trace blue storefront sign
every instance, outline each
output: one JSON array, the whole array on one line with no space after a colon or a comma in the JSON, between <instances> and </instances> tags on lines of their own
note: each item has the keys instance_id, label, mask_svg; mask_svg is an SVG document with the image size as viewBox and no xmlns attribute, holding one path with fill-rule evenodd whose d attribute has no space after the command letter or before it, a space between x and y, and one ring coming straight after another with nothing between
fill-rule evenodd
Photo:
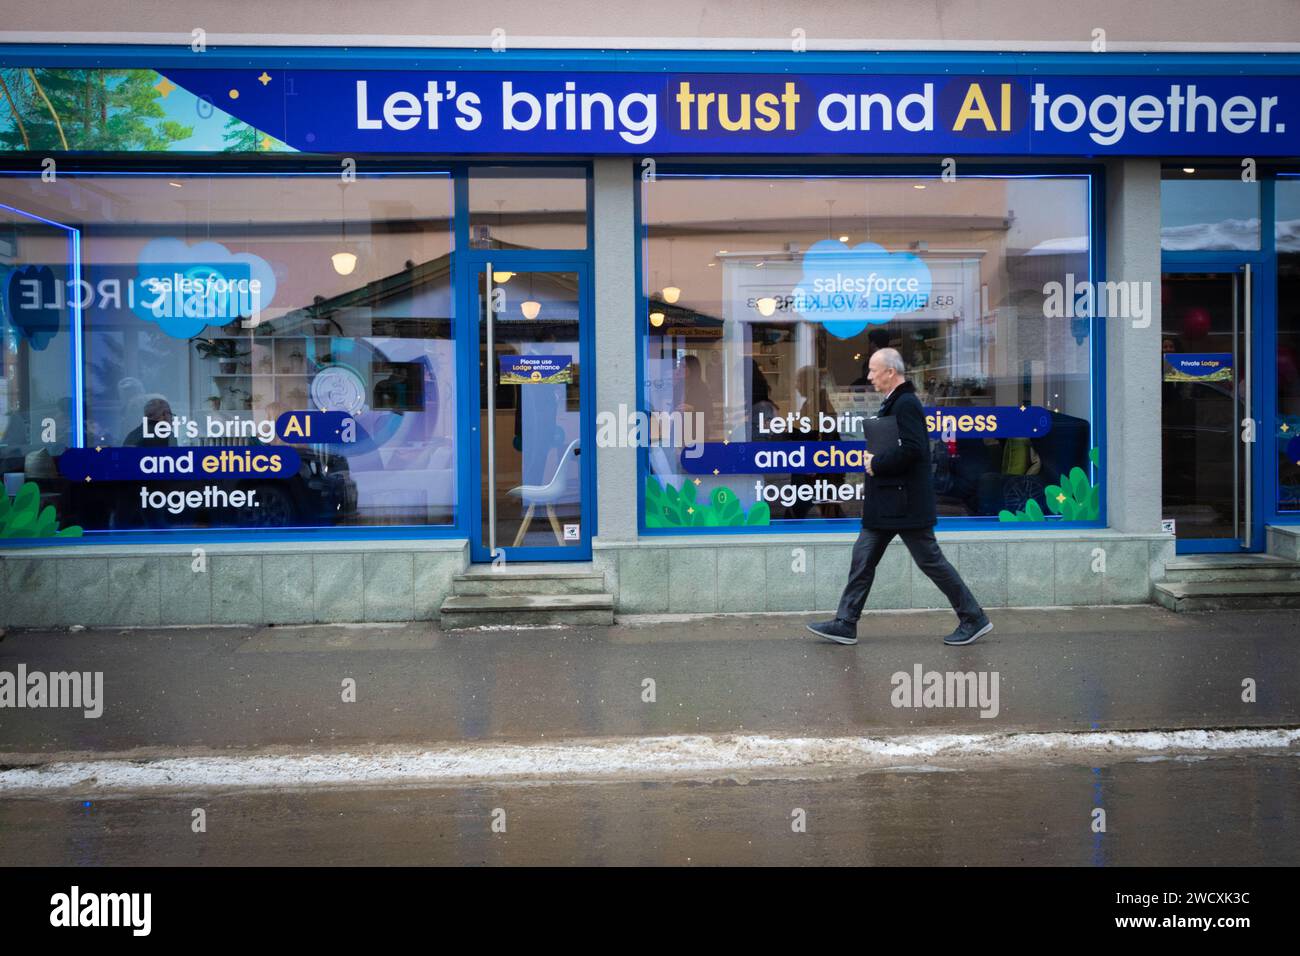
<instances>
[{"instance_id":1,"label":"blue storefront sign","mask_svg":"<svg viewBox=\"0 0 1300 956\"><path fill-rule=\"evenodd\" d=\"M771 74L338 70L161 69L169 81L293 149L307 152L568 153L611 154L847 154L1150 155L1175 154L1275 156L1300 153L1300 78L1290 76L948 75Z\"/></svg>"}]
</instances>

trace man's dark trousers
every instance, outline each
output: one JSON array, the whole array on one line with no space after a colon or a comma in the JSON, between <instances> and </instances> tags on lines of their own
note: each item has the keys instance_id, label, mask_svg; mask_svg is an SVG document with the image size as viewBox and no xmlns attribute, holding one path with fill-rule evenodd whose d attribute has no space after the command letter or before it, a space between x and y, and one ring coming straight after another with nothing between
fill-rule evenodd
<instances>
[{"instance_id":1,"label":"man's dark trousers","mask_svg":"<svg viewBox=\"0 0 1300 956\"><path fill-rule=\"evenodd\" d=\"M842 620L857 624L874 579L875 569L895 534L901 537L916 564L944 594L963 623L974 623L983 616L983 611L956 571L943 555L938 545L932 528L892 529L873 529L863 528L853 548L849 579L842 596L836 616Z\"/></svg>"}]
</instances>

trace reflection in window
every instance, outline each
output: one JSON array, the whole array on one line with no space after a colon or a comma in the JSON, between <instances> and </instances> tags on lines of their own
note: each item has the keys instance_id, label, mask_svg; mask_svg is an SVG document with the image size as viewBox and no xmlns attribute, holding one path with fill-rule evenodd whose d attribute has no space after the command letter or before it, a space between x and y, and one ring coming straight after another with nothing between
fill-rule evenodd
<instances>
[{"instance_id":1,"label":"reflection in window","mask_svg":"<svg viewBox=\"0 0 1300 956\"><path fill-rule=\"evenodd\" d=\"M43 349L22 330L24 310L11 314L6 333L2 459L7 489L34 480L64 524L77 523L88 531L201 527L278 527L453 523L455 502L455 409L451 271L451 192L449 176L371 176L342 185L335 175L169 176L61 175L56 184L15 176L0 179L0 203L26 214L75 225L81 231L79 264L7 219L0 240L0 259L7 270L53 269L52 285L68 289L79 266L84 343L84 394L74 396L67 358L71 324L60 312L55 335ZM205 482L143 478L72 483L57 467L66 446L175 448L285 444L272 425L285 411L336 410L355 416L356 442L291 441L302 466L286 478L214 478L221 489L255 491L244 506L151 507L140 488L169 492L203 489ZM84 430L76 442L42 440L34 422L63 407L84 415ZM65 357L56 371L44 367L61 349Z\"/></svg>"},{"instance_id":2,"label":"reflection in window","mask_svg":"<svg viewBox=\"0 0 1300 956\"><path fill-rule=\"evenodd\" d=\"M1248 251L1260 249L1260 195L1258 182L1242 182L1239 173L1213 173L1189 167L1166 170L1161 185L1161 249L1167 251L1237 250Z\"/></svg>"},{"instance_id":3,"label":"reflection in window","mask_svg":"<svg viewBox=\"0 0 1300 956\"><path fill-rule=\"evenodd\" d=\"M486 461L489 431L495 436L495 487L485 474L481 486L482 541L490 541L490 495L496 494L496 542L508 546L578 547L581 542L581 360L580 341L581 296L578 273L526 271L493 276L494 353L488 354L486 321L480 327L480 414L481 460ZM514 363L522 359L543 363L548 371L525 376ZM494 389L495 423L489 429L487 389ZM479 310L485 310L486 276L480 276Z\"/></svg>"},{"instance_id":4,"label":"reflection in window","mask_svg":"<svg viewBox=\"0 0 1300 956\"><path fill-rule=\"evenodd\" d=\"M77 296L68 292L76 286L76 230L11 204L0 205L0 471L3 475L4 495L15 500L16 507L0 499L0 534L9 537L34 537L43 511L58 502L56 461L66 449L77 444L77 409L72 397L73 328ZM57 509L64 529L77 526ZM51 524L45 531L51 535L60 529Z\"/></svg>"},{"instance_id":5,"label":"reflection in window","mask_svg":"<svg viewBox=\"0 0 1300 956\"><path fill-rule=\"evenodd\" d=\"M587 178L585 169L545 167L483 167L471 169L469 176L471 246L483 249L585 249L587 245Z\"/></svg>"},{"instance_id":6,"label":"reflection in window","mask_svg":"<svg viewBox=\"0 0 1300 956\"><path fill-rule=\"evenodd\" d=\"M1089 187L1087 177L964 177L955 183L903 178L695 177L662 175L644 187L646 321L644 403L652 419L676 412L698 412L708 442L838 442L862 440L861 419L874 414L883 398L867 382L868 359L881 347L898 348L924 404L979 414L981 409L1035 405L1048 410L1050 433L1036 437L932 433L931 454L941 516L1002 516L1060 513L1047 498L1078 467L1087 479L1085 499L1100 480L1092 463L1091 322L1052 311L1047 285L1090 280ZM673 448L651 447L645 492L647 527L733 525L860 515L861 470L829 467L824 473L690 475ZM859 271L887 275L900 257L919 259L930 279L930 293L899 304L897 312L854 323L811 320L798 310L795 292L819 274L816 255L867 263ZM792 414L795 432L776 433L767 423Z\"/></svg>"},{"instance_id":7,"label":"reflection in window","mask_svg":"<svg viewBox=\"0 0 1300 956\"><path fill-rule=\"evenodd\" d=\"M1275 188L1277 268L1277 311L1278 349L1276 358L1278 384L1277 409L1274 440L1278 459L1278 510L1300 512L1300 179L1279 177Z\"/></svg>"}]
</instances>

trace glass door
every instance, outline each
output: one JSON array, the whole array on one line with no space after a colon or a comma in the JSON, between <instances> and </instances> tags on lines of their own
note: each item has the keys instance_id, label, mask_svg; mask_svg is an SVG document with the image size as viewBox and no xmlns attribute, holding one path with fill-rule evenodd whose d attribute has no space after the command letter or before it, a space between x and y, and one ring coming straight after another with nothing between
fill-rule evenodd
<instances>
[{"instance_id":1,"label":"glass door","mask_svg":"<svg viewBox=\"0 0 1300 956\"><path fill-rule=\"evenodd\" d=\"M477 311L479 331L479 443L481 479L472 553L473 560L590 560L592 484L591 454L583 454L592 397L583 370L589 325L585 262L552 262L527 270L509 267L510 257L504 254L499 261L486 262L477 272Z\"/></svg>"},{"instance_id":2,"label":"glass door","mask_svg":"<svg viewBox=\"0 0 1300 956\"><path fill-rule=\"evenodd\" d=\"M1191 264L1170 268L1162 275L1162 329L1161 382L1163 518L1174 522L1178 553L1261 551L1265 545L1258 491L1259 468L1257 454L1253 362L1256 355L1252 265L1245 263L1197 268Z\"/></svg>"}]
</instances>

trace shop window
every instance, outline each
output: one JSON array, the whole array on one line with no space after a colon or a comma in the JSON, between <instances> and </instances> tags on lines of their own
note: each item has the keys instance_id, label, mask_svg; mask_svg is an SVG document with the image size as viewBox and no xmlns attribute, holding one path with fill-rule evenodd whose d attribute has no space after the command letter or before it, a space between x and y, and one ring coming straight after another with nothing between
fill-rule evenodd
<instances>
[{"instance_id":1,"label":"shop window","mask_svg":"<svg viewBox=\"0 0 1300 956\"><path fill-rule=\"evenodd\" d=\"M1092 321L1076 300L1091 278L1090 183L1086 176L986 177L965 175L952 182L920 178L661 175L643 187L643 398L649 449L642 484L646 528L737 528L843 518L848 528L861 514L862 467L843 451L861 447L865 420L884 399L867 382L868 360L880 347L898 349L923 403L932 412L931 457L941 519L976 518L1026 522L1090 521L1100 519L1100 469L1093 429Z\"/></svg>"},{"instance_id":2,"label":"shop window","mask_svg":"<svg viewBox=\"0 0 1300 956\"><path fill-rule=\"evenodd\" d=\"M67 278L76 275L77 231L8 204L0 204L0 471L3 475L4 495L0 495L0 537L30 537L63 530L49 520L58 511L45 511L52 504L59 504L57 461L62 452L76 443L77 426L74 381L74 308L53 305Z\"/></svg>"},{"instance_id":3,"label":"shop window","mask_svg":"<svg viewBox=\"0 0 1300 956\"><path fill-rule=\"evenodd\" d=\"M1260 195L1258 182L1242 182L1240 170L1202 169L1190 165L1163 170L1161 186L1161 248L1165 251L1253 251L1260 249Z\"/></svg>"},{"instance_id":4,"label":"shop window","mask_svg":"<svg viewBox=\"0 0 1300 956\"><path fill-rule=\"evenodd\" d=\"M471 169L469 175L470 241L473 248L511 250L555 249L576 250L587 248L587 175L585 169L548 167L480 167Z\"/></svg>"},{"instance_id":5,"label":"shop window","mask_svg":"<svg viewBox=\"0 0 1300 956\"><path fill-rule=\"evenodd\" d=\"M1274 438L1278 462L1278 511L1300 512L1300 178L1279 177L1275 186L1275 228L1277 263L1277 409Z\"/></svg>"},{"instance_id":6,"label":"shop window","mask_svg":"<svg viewBox=\"0 0 1300 956\"><path fill-rule=\"evenodd\" d=\"M450 177L438 174L361 176L344 184L337 175L76 175L60 172L55 183L17 174L0 178L0 284L3 291L4 378L0 382L0 462L8 495L49 509L59 528L79 527L85 532L218 528L453 524L457 505ZM301 431L313 419L318 431Z\"/></svg>"}]
</instances>

